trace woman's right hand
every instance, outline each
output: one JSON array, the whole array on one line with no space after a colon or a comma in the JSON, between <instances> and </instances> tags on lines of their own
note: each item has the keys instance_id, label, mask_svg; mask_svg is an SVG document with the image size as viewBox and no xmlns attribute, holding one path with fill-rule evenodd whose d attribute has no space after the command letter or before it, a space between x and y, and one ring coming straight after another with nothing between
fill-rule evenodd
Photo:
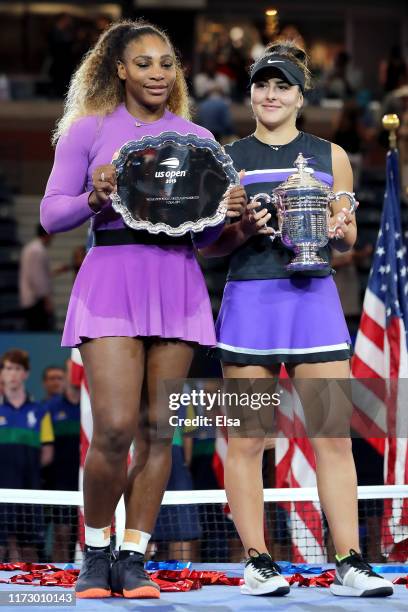
<instances>
[{"instance_id":1,"label":"woman's right hand","mask_svg":"<svg viewBox=\"0 0 408 612\"><path fill-rule=\"evenodd\" d=\"M89 204L94 212L99 212L108 202L112 192L116 191L116 170L113 164L107 164L96 167L92 175L93 188L94 188L89 197Z\"/></svg>"},{"instance_id":2,"label":"woman's right hand","mask_svg":"<svg viewBox=\"0 0 408 612\"><path fill-rule=\"evenodd\" d=\"M271 213L269 213L267 207L257 211L256 209L262 205L258 201L248 203L241 220L241 230L246 239L247 239L256 234L272 235L273 231L274 230L270 227L265 226L271 218Z\"/></svg>"}]
</instances>

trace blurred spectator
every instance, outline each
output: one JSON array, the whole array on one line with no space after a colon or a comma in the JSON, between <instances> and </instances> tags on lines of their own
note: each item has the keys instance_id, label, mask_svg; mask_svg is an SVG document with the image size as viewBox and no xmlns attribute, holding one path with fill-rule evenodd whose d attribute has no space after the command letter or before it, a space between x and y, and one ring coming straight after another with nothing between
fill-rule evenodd
<instances>
[{"instance_id":1,"label":"blurred spectator","mask_svg":"<svg viewBox=\"0 0 408 612\"><path fill-rule=\"evenodd\" d=\"M233 522L231 516L227 514L225 506L217 503L213 508L200 503L198 510L203 533L200 542L200 556L201 562L211 562L215 557L222 562L240 562L245 555L244 551ZM214 469L215 461L215 439L208 437L208 433L202 429L198 429L193 440L191 471L195 490L212 490L221 488Z\"/></svg>"},{"instance_id":2,"label":"blurred spectator","mask_svg":"<svg viewBox=\"0 0 408 612\"><path fill-rule=\"evenodd\" d=\"M387 95L383 102L381 115L394 113L398 115L400 122L400 126L398 130L398 147L400 154L400 166L401 198L408 205L408 76L405 83ZM389 133L382 129L380 137L381 142L387 149L389 145Z\"/></svg>"},{"instance_id":3,"label":"blurred spectator","mask_svg":"<svg viewBox=\"0 0 408 612\"><path fill-rule=\"evenodd\" d=\"M71 268L74 274L74 278L76 276L85 258L86 254L86 250L85 246L80 245L75 248L72 254L72 259Z\"/></svg>"},{"instance_id":4,"label":"blurred spectator","mask_svg":"<svg viewBox=\"0 0 408 612\"><path fill-rule=\"evenodd\" d=\"M345 100L341 113L336 130L333 136L333 141L340 146L347 152L353 171L354 185L354 189L358 189L360 183L360 179L362 168L364 148L366 144L373 140L376 134L376 128L370 125L370 119L368 115L355 99Z\"/></svg>"},{"instance_id":5,"label":"blurred spectator","mask_svg":"<svg viewBox=\"0 0 408 612\"><path fill-rule=\"evenodd\" d=\"M203 70L194 77L194 91L196 98L200 100L204 98L217 86L222 93L222 94L228 97L230 96L231 86L230 80L226 75L219 72L218 70L216 61L211 58L205 58L204 63Z\"/></svg>"},{"instance_id":6,"label":"blurred spectator","mask_svg":"<svg viewBox=\"0 0 408 612\"><path fill-rule=\"evenodd\" d=\"M0 73L0 101L6 101L10 100L11 95L10 90L10 85L8 77L6 74L2 73L1 75Z\"/></svg>"},{"instance_id":7,"label":"blurred spectator","mask_svg":"<svg viewBox=\"0 0 408 612\"><path fill-rule=\"evenodd\" d=\"M230 95L233 100L237 102L242 102L247 95L248 97L248 65L251 63L248 57L244 54L244 50L241 48L230 47L228 52L220 53L217 57L217 72L223 74L228 77L230 86Z\"/></svg>"},{"instance_id":8,"label":"blurred spectator","mask_svg":"<svg viewBox=\"0 0 408 612\"><path fill-rule=\"evenodd\" d=\"M55 438L54 447L54 459L50 467L48 489L74 491L79 489L80 439L80 390L69 382L68 375L69 363L68 359L63 380L64 387L61 394L54 395L45 405L51 416ZM53 506L51 515L51 519L54 525L54 531L53 560L60 562L73 562L75 555L75 547L77 539L78 517L77 508L72 506L60 507Z\"/></svg>"},{"instance_id":9,"label":"blurred spectator","mask_svg":"<svg viewBox=\"0 0 408 612\"><path fill-rule=\"evenodd\" d=\"M20 306L22 308L26 323L26 329L32 331L37 331L52 330L54 325L54 316L51 292L51 273L49 256L47 250L52 241L53 237L44 230L41 225L37 225L37 237L24 246L21 253L20 260L19 280Z\"/></svg>"},{"instance_id":10,"label":"blurred spectator","mask_svg":"<svg viewBox=\"0 0 408 612\"><path fill-rule=\"evenodd\" d=\"M57 395L61 395L63 393L65 386L65 378L64 369L59 366L50 365L44 369L42 377L42 381L44 390L44 400L48 400Z\"/></svg>"},{"instance_id":11,"label":"blurred spectator","mask_svg":"<svg viewBox=\"0 0 408 612\"><path fill-rule=\"evenodd\" d=\"M42 376L42 380L44 392L44 396L43 401L47 401L62 394L64 390L64 369L59 366L51 365L44 369ZM54 449L54 445L46 444L43 447L43 452L50 455L41 469L41 488L45 490L53 489L53 477L52 473L53 467ZM45 542L37 547L40 562L47 562L47 557ZM46 525L50 523L53 510L52 506L46 506L44 510Z\"/></svg>"},{"instance_id":12,"label":"blurred spectator","mask_svg":"<svg viewBox=\"0 0 408 612\"><path fill-rule=\"evenodd\" d=\"M381 116L384 114L389 114L396 113L401 119L401 114L407 111L408 107L408 77L404 83L403 83L397 88L388 93L385 97L382 104L381 111Z\"/></svg>"},{"instance_id":13,"label":"blurred spectator","mask_svg":"<svg viewBox=\"0 0 408 612\"><path fill-rule=\"evenodd\" d=\"M346 51L342 51L337 54L335 59L333 68L329 72L326 78L326 82L325 86L326 90L326 95L328 98L332 98L344 100L352 96L359 87L361 79L359 72L352 64L350 55Z\"/></svg>"},{"instance_id":14,"label":"blurred spectator","mask_svg":"<svg viewBox=\"0 0 408 612\"><path fill-rule=\"evenodd\" d=\"M106 29L111 25L112 21L110 17L106 15L102 14L101 14L96 17L96 18L94 26L95 36L95 42L104 31Z\"/></svg>"},{"instance_id":15,"label":"blurred spectator","mask_svg":"<svg viewBox=\"0 0 408 612\"><path fill-rule=\"evenodd\" d=\"M197 506L184 504L177 506L165 505L161 507L152 536L152 546L159 545L166 543L168 547L166 558L188 561L193 558L193 547L195 542L201 535L201 531ZM193 484L189 466L191 461L192 442L191 438L184 437L181 429L177 427L174 434L172 449L172 466L170 476L166 490L170 490L193 491ZM160 559L160 553L155 558Z\"/></svg>"},{"instance_id":16,"label":"blurred spectator","mask_svg":"<svg viewBox=\"0 0 408 612\"><path fill-rule=\"evenodd\" d=\"M389 57L380 63L379 72L379 79L385 93L393 91L400 87L406 80L408 76L408 69L407 64L403 56L399 45L395 45L391 47Z\"/></svg>"},{"instance_id":17,"label":"blurred spectator","mask_svg":"<svg viewBox=\"0 0 408 612\"><path fill-rule=\"evenodd\" d=\"M0 358L0 374L4 387L3 401L0 405L0 488L40 489L40 467L52 457L45 460L42 449L42 444L51 444L54 439L50 415L45 407L29 398L27 394L25 384L29 374L29 354L19 349L11 349ZM0 559L4 560L37 561L36 548L44 541L44 526L42 506L36 505L6 504L0 503Z\"/></svg>"},{"instance_id":18,"label":"blurred spectator","mask_svg":"<svg viewBox=\"0 0 408 612\"><path fill-rule=\"evenodd\" d=\"M49 46L49 56L51 61L49 71L52 87L52 93L57 97L64 97L66 93L72 73L76 65L75 50L75 35L74 22L72 16L67 13L61 13L56 19L55 23L50 33L48 42Z\"/></svg>"},{"instance_id":19,"label":"blurred spectator","mask_svg":"<svg viewBox=\"0 0 408 612\"><path fill-rule=\"evenodd\" d=\"M84 56L91 47L92 36L92 32L93 28L90 24L79 24L76 28L74 32L74 38L71 52L72 54L72 73L82 60ZM69 80L65 88L66 90L69 83Z\"/></svg>"},{"instance_id":20,"label":"blurred spectator","mask_svg":"<svg viewBox=\"0 0 408 612\"><path fill-rule=\"evenodd\" d=\"M78 245L73 251L71 257L71 262L64 264L53 270L53 276L57 276L57 275L72 271L75 280L75 278L85 258L86 254L86 249L83 245Z\"/></svg>"},{"instance_id":21,"label":"blurred spectator","mask_svg":"<svg viewBox=\"0 0 408 612\"><path fill-rule=\"evenodd\" d=\"M212 132L216 140L221 141L225 137L233 134L232 118L229 105L224 97L221 89L218 85L214 85L209 91L205 99L198 104L197 123Z\"/></svg>"},{"instance_id":22,"label":"blurred spectator","mask_svg":"<svg viewBox=\"0 0 408 612\"><path fill-rule=\"evenodd\" d=\"M401 183L401 197L405 204L408 204L408 86L405 86L405 90L402 92L402 87L399 91L404 95L401 95L401 111L399 115L400 121L400 127L398 133L398 146L400 154L400 167L401 175L400 179Z\"/></svg>"},{"instance_id":23,"label":"blurred spectator","mask_svg":"<svg viewBox=\"0 0 408 612\"><path fill-rule=\"evenodd\" d=\"M359 184L361 172L362 160L362 136L361 132L362 128L360 120L361 116L360 110L357 104L353 99L345 102L340 116L338 125L333 137L333 141L344 149L347 153L353 169L354 186L356 189Z\"/></svg>"},{"instance_id":24,"label":"blurred spectator","mask_svg":"<svg viewBox=\"0 0 408 612\"><path fill-rule=\"evenodd\" d=\"M299 47L304 50L306 49L306 44L304 38L298 29L296 25L292 24L288 24L280 31L279 35L276 40L276 42L281 41L285 41L283 42L289 41L295 44Z\"/></svg>"}]
</instances>

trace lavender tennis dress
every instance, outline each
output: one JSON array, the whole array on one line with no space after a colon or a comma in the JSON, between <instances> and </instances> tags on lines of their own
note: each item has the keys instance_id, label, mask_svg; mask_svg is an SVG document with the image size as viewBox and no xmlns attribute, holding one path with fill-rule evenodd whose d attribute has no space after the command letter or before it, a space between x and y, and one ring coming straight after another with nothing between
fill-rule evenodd
<instances>
[{"instance_id":1,"label":"lavender tennis dress","mask_svg":"<svg viewBox=\"0 0 408 612\"><path fill-rule=\"evenodd\" d=\"M141 244L122 244L113 246L98 246L90 249L78 274L71 293L62 340L62 346L74 347L80 345L84 340L112 336L155 336L185 340L208 346L216 344L211 306L203 277L191 245L166 246ZM41 223L49 233L67 231L91 220L91 229L97 231L122 229L126 226L110 204L97 214L93 213L88 204L89 195L92 190L92 173L97 166L110 163L115 152L127 141L137 140L146 135L157 135L165 131L176 131L182 134L193 133L207 138L213 136L206 130L167 111L161 119L152 123L143 123L134 118L122 103L112 114L105 117L89 116L79 119L58 142L54 164L41 205Z\"/></svg>"},{"instance_id":2,"label":"lavender tennis dress","mask_svg":"<svg viewBox=\"0 0 408 612\"><path fill-rule=\"evenodd\" d=\"M330 270L291 274L286 269L286 265L293 256L293 252L283 246L279 240L271 241L268 235L255 235L232 254L227 282L219 315L216 323L217 347L213 353L225 362L246 365L271 365L279 363L308 363L344 360L349 359L352 353L351 342L337 290ZM249 197L261 192L269 192L295 171L293 164L299 152L309 159L309 165L313 167L316 178L332 186L331 143L301 131L291 143L278 147L271 147L251 136L225 147L233 160L236 170L245 169L244 184ZM320 249L320 256L329 261L329 248ZM277 222L275 217L270 224L276 227Z\"/></svg>"}]
</instances>

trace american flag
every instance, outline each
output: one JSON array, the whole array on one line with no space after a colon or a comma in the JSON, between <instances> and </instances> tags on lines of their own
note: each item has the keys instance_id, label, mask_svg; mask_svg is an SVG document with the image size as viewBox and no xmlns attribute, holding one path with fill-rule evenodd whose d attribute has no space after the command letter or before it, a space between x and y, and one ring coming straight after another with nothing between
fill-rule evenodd
<instances>
[{"instance_id":1,"label":"american flag","mask_svg":"<svg viewBox=\"0 0 408 612\"><path fill-rule=\"evenodd\" d=\"M385 437L387 431L396 431L401 418L402 401L398 401L398 394L402 393L401 382L399 391L395 384L390 384L388 379L399 379L408 377L408 265L405 247L403 243L400 210L398 166L398 151L394 149L388 152L386 168L386 188L380 228L363 305L363 311L355 346L355 353L352 363L352 376L357 379L379 379L384 381L384 414L371 423L369 414L364 412L364 407L355 405L357 418L380 435L384 435L383 439L369 438L370 442L385 454L384 480L385 484L408 484L408 453L407 438ZM403 500L386 500L383 521L382 543L384 552L392 558L393 552L408 536L408 499ZM364 386L364 380L359 383Z\"/></svg>"},{"instance_id":2,"label":"american flag","mask_svg":"<svg viewBox=\"0 0 408 612\"><path fill-rule=\"evenodd\" d=\"M316 487L316 467L314 451L306 431L303 409L299 398L293 386L285 383L286 372L283 367L280 376L282 387L287 391L286 396L291 401L286 401L276 408L277 412L276 426L279 434L275 442L275 487L282 488ZM280 504L287 514L291 543L291 559L293 563L326 563L327 557L322 510L319 503L312 501L294 502Z\"/></svg>"},{"instance_id":3,"label":"american flag","mask_svg":"<svg viewBox=\"0 0 408 612\"><path fill-rule=\"evenodd\" d=\"M301 403L292 386L288 385L290 401L277 408L277 427L282 434L275 441L275 484L277 488L296 487L311 487L316 486L316 468L313 448L307 436ZM320 504L312 501L284 502L279 504L286 513L288 529L290 528L291 546L291 560L295 563L323 563L327 561L327 554L325 545L323 517ZM228 443L228 437L226 428L218 426L212 465L220 488L224 488L224 467L226 459ZM228 518L232 518L228 504L223 509ZM286 371L282 368L281 378L287 377ZM282 386L286 385L283 379ZM268 542L268 533L265 538Z\"/></svg>"},{"instance_id":4,"label":"american flag","mask_svg":"<svg viewBox=\"0 0 408 612\"><path fill-rule=\"evenodd\" d=\"M358 387L353 387L353 398L361 396L362 402L355 406L352 425L362 435L370 431L372 437L368 439L376 449L385 454L385 484L408 484L408 451L407 438L385 437L388 428L398 429L399 414L387 415L386 380L392 378L404 378L408 376L407 338L408 320L408 269L405 248L402 237L398 176L398 151L389 151L387 158L387 181L382 218L375 254L363 305L363 311L352 364L352 377L361 379L362 391L358 394ZM293 412L281 412L279 421L284 434L286 422L288 437L278 437L276 443L276 487L315 486L316 482L314 455L310 442L302 432L302 423L296 414L296 398L293 398ZM293 559L298 562L317 562L325 557L324 542L320 506L309 502L309 509L300 503L292 503L289 508L291 524L297 526L291 533ZM382 543L384 552L389 554L391 559L402 561L408 556L404 542L408 537L408 499L402 500L385 500ZM374 399L377 407L383 399L384 410L372 415L370 396L374 391L377 395ZM364 384L364 379L374 379L384 382L384 386ZM404 406L394 398L394 405ZM298 437L291 435L294 430L299 432Z\"/></svg>"}]
</instances>

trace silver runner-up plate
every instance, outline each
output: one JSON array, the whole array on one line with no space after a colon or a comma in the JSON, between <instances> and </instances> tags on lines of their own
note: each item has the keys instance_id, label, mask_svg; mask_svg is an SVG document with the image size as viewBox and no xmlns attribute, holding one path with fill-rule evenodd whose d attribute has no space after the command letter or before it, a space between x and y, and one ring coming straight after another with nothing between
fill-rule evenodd
<instances>
[{"instance_id":1,"label":"silver runner-up plate","mask_svg":"<svg viewBox=\"0 0 408 612\"><path fill-rule=\"evenodd\" d=\"M199 232L207 227L217 225L225 219L226 208L222 201L228 187L239 184L239 176L233 167L232 160L215 140L200 137L193 134L182 135L176 132L164 132L157 136L146 136L137 141L130 141L123 145L112 162L117 171L117 191L111 195L113 208L121 215L126 225L134 229L141 229L153 234L163 232L172 236L180 236L190 231Z\"/></svg>"}]
</instances>

